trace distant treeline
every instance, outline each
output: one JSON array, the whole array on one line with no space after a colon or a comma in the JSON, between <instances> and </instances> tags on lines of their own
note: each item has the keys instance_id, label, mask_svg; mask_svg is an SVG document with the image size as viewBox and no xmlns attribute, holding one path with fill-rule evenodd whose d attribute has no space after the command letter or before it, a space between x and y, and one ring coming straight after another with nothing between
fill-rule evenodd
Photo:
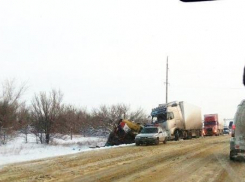
<instances>
[{"instance_id":1,"label":"distant treeline","mask_svg":"<svg viewBox=\"0 0 245 182\"><path fill-rule=\"evenodd\" d=\"M23 132L26 136L30 133L34 133L41 143L49 144L50 138L55 136L55 134L68 134L72 136L74 134L91 134L91 130L99 130L109 134L120 118L128 119L137 123L147 123L147 116L141 107L135 111L131 110L129 105L121 104L117 104L109 106L103 105L96 109L94 109L90 112L83 108L78 108L71 104L63 104L63 95L61 91L56 90L52 90L48 93L42 92L34 95L30 105L26 104L22 97L27 89L26 85L22 84L17 88L15 80L6 80L0 89L0 144L6 143L6 138L17 132Z\"/></svg>"}]
</instances>

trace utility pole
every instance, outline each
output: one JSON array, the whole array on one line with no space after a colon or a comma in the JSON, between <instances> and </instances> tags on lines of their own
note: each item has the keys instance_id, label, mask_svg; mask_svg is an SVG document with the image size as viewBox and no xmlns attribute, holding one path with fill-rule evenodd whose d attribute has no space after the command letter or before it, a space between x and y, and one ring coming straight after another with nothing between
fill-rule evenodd
<instances>
[{"instance_id":1,"label":"utility pole","mask_svg":"<svg viewBox=\"0 0 245 182\"><path fill-rule=\"evenodd\" d=\"M167 57L166 70L166 83L165 81L166 85L166 105L168 102L168 83L169 85L168 80L168 55Z\"/></svg>"}]
</instances>

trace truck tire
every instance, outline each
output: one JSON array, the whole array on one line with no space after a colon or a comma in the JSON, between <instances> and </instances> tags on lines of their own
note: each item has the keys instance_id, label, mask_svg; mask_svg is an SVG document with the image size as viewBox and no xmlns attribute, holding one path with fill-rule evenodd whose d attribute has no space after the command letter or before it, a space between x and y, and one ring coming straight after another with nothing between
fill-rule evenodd
<instances>
[{"instance_id":1,"label":"truck tire","mask_svg":"<svg viewBox=\"0 0 245 182\"><path fill-rule=\"evenodd\" d=\"M174 140L177 141L179 140L179 130L176 130L174 134Z\"/></svg>"},{"instance_id":2,"label":"truck tire","mask_svg":"<svg viewBox=\"0 0 245 182\"><path fill-rule=\"evenodd\" d=\"M140 145L139 142L134 143L137 145L135 146L139 146Z\"/></svg>"},{"instance_id":3,"label":"truck tire","mask_svg":"<svg viewBox=\"0 0 245 182\"><path fill-rule=\"evenodd\" d=\"M163 144L166 144L167 142L167 138L165 138L163 142Z\"/></svg>"},{"instance_id":4,"label":"truck tire","mask_svg":"<svg viewBox=\"0 0 245 182\"><path fill-rule=\"evenodd\" d=\"M196 135L195 139L196 138L199 138L200 136L200 135L199 131L195 131Z\"/></svg>"},{"instance_id":5,"label":"truck tire","mask_svg":"<svg viewBox=\"0 0 245 182\"><path fill-rule=\"evenodd\" d=\"M156 145L160 144L159 143L159 138L157 138L155 142Z\"/></svg>"}]
</instances>

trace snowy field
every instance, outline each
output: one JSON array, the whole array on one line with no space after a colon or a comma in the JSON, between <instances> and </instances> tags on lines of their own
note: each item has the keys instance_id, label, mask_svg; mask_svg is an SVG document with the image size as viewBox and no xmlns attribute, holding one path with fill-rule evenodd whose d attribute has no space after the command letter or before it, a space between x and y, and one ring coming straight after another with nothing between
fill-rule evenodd
<instances>
[{"instance_id":1,"label":"snowy field","mask_svg":"<svg viewBox=\"0 0 245 182\"><path fill-rule=\"evenodd\" d=\"M0 145L0 168L7 164L18 162L28 161L38 159L57 156L77 153L80 152L87 152L93 150L98 150L112 148L112 147L104 147L107 138L103 137L84 137L77 135L75 137L74 135L72 141L69 136L63 136L58 139L52 139L51 144L47 145L43 144L37 144L36 139L34 135L28 135L28 143L26 143L24 135L20 135L10 141L5 145ZM126 146L125 144L120 146ZM96 146L100 146L97 149ZM89 148L94 147L96 148ZM115 146L114 147L119 147Z\"/></svg>"}]
</instances>

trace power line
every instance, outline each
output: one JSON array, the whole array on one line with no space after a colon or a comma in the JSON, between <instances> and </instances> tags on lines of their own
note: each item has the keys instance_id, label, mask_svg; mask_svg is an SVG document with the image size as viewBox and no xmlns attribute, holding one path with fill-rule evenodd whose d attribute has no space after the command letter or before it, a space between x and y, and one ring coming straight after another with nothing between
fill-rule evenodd
<instances>
[{"instance_id":1,"label":"power line","mask_svg":"<svg viewBox=\"0 0 245 182\"><path fill-rule=\"evenodd\" d=\"M174 87L182 88L193 89L225 89L229 90L227 89L232 90L241 90L245 88L241 88L229 87L189 87L177 85L170 84Z\"/></svg>"}]
</instances>

